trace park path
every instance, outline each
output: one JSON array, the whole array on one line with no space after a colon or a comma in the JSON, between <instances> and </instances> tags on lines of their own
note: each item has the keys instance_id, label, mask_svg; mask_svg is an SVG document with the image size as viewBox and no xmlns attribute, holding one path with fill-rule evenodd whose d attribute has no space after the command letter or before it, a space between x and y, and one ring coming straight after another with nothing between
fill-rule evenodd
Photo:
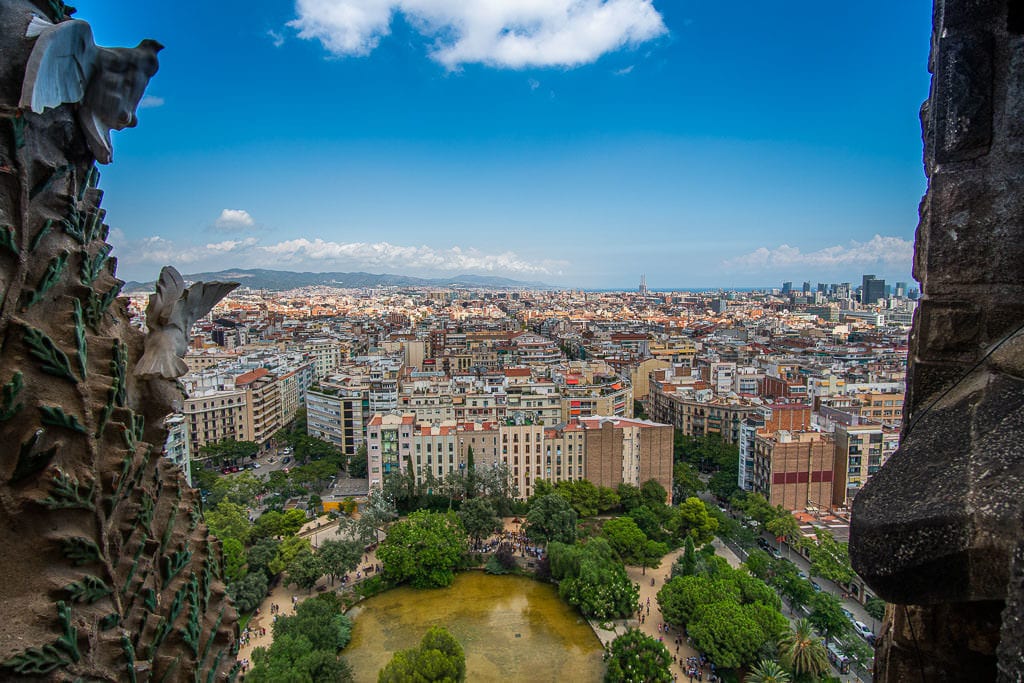
<instances>
[{"instance_id":1,"label":"park path","mask_svg":"<svg viewBox=\"0 0 1024 683\"><path fill-rule=\"evenodd\" d=\"M253 650L258 647L269 648L273 641L272 628L274 619L278 615L288 616L294 614L296 605L306 599L326 591L341 587L340 579L332 585L330 577L324 577L319 580L314 588L309 591L294 585L286 586L281 579L262 602L247 625L248 637L244 633L236 659L239 663L248 661L251 668ZM329 520L326 516L322 516L309 522L300 529L299 536L309 539L315 549L325 540L337 538L337 522ZM348 574L348 585L352 585L357 579L357 575L362 578L362 567L377 564L375 552L371 552L364 555L359 569ZM272 614L271 606L276 606L276 612ZM265 635L260 635L261 629L265 629Z\"/></svg>"}]
</instances>

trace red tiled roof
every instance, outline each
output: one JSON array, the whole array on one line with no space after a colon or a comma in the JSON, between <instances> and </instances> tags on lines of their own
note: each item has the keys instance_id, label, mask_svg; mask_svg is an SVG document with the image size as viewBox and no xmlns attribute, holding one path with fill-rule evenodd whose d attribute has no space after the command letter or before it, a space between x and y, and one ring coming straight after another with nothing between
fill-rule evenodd
<instances>
[{"instance_id":1,"label":"red tiled roof","mask_svg":"<svg viewBox=\"0 0 1024 683\"><path fill-rule=\"evenodd\" d=\"M257 369L243 374L237 377L235 381L235 386L243 386L252 382L269 374L269 371L265 368L257 368Z\"/></svg>"}]
</instances>

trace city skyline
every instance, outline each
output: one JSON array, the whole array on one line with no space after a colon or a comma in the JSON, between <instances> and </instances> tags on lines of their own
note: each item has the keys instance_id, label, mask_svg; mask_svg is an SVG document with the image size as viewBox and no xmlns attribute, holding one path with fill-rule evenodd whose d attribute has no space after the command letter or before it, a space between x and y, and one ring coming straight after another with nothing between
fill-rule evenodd
<instances>
[{"instance_id":1,"label":"city skyline","mask_svg":"<svg viewBox=\"0 0 1024 683\"><path fill-rule=\"evenodd\" d=\"M871 7L824 8L808 3L726 9L637 0L582 3L552 2L544 13L495 2L476 14L434 1L301 0L265 9L228 1L214 23L200 5L105 7L100 3L80 2L78 17L95 22L99 44L131 44L150 36L167 45L139 116L140 128L115 136L115 164L101 170L121 278L150 281L165 262L185 272L258 267L298 271L363 271L429 277L481 274L581 288L634 288L644 272L651 289L702 287L777 287L783 280L856 281L866 272L891 281L909 281L917 202L924 189L917 110L927 93L928 2L885 6L886 22L868 22ZM364 10L364 23L340 22L331 10L340 6Z\"/></svg>"}]
</instances>

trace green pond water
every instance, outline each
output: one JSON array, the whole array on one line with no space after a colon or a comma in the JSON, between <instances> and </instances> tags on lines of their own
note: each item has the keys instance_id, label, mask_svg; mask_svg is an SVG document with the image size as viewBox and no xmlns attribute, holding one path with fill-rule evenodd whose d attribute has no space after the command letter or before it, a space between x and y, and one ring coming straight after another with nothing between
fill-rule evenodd
<instances>
[{"instance_id":1,"label":"green pond water","mask_svg":"<svg viewBox=\"0 0 1024 683\"><path fill-rule=\"evenodd\" d=\"M372 683L395 651L415 647L430 626L445 626L461 643L466 653L467 681L562 681L569 683L600 681L604 671L601 644L584 619L560 600L553 586L514 576L494 576L474 571L457 575L452 586L444 589L422 590L398 588L364 601L348 613L353 620L352 640L342 653L351 665L357 682Z\"/></svg>"}]
</instances>

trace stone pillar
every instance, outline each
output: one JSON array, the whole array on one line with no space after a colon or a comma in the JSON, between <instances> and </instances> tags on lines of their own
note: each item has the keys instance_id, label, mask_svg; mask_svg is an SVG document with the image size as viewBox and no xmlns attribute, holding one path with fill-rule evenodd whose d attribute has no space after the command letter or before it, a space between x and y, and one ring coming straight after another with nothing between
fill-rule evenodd
<instances>
[{"instance_id":1,"label":"stone pillar","mask_svg":"<svg viewBox=\"0 0 1024 683\"><path fill-rule=\"evenodd\" d=\"M105 132L131 122L149 77L156 71L158 43L144 40L140 47L115 50L95 46L88 23L69 19L73 10L58 0L1 0L0 11L0 451L0 681L224 681L236 670L237 614L225 592L220 546L206 533L198 492L187 486L180 471L160 456L167 434L162 422L182 393L173 380L132 373L144 351L144 336L130 325L108 238L96 163L112 160Z\"/></svg>"},{"instance_id":2,"label":"stone pillar","mask_svg":"<svg viewBox=\"0 0 1024 683\"><path fill-rule=\"evenodd\" d=\"M921 203L913 273L924 291L911 336L903 441L898 452L858 495L854 503L850 552L855 568L879 595L891 603L876 663L876 680L995 680L1021 680L1024 664L1008 650L1011 626L1020 632L1021 602L1008 599L1013 575L1020 589L1022 524L1024 481L1024 97L1024 3L1019 0L935 0L930 66L933 76L929 98L921 112L928 191Z\"/></svg>"}]
</instances>

